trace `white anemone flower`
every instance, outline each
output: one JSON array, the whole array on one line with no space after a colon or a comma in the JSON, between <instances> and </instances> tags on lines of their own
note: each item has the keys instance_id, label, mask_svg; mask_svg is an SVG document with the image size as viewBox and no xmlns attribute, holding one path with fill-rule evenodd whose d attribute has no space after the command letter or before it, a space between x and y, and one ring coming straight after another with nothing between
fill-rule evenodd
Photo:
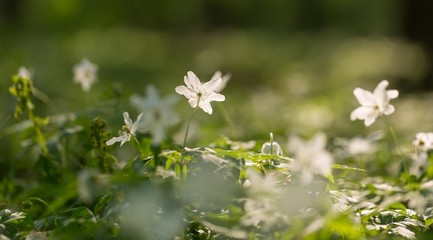
<instances>
[{"instance_id":1,"label":"white anemone flower","mask_svg":"<svg viewBox=\"0 0 433 240\"><path fill-rule=\"evenodd\" d=\"M86 92L90 90L91 86L95 83L97 79L97 75L98 67L96 64L91 63L88 59L84 58L79 64L75 65L73 69L74 77L74 82L77 83L81 84L82 89Z\"/></svg>"},{"instance_id":2,"label":"white anemone flower","mask_svg":"<svg viewBox=\"0 0 433 240\"><path fill-rule=\"evenodd\" d=\"M161 99L156 88L152 85L149 85L146 90L147 97L145 98L135 95L131 97L130 101L132 105L136 107L138 111L143 113L143 117L139 123L139 132L151 132L152 136L152 144L158 144L162 142L165 138L165 133L167 128L172 126L179 122L180 118L173 110L174 105L176 104L180 97L174 94L163 99Z\"/></svg>"},{"instance_id":3,"label":"white anemone flower","mask_svg":"<svg viewBox=\"0 0 433 240\"><path fill-rule=\"evenodd\" d=\"M216 92L217 88L220 86L222 79L220 78L213 79L207 82L202 84L196 75L190 70L185 77L184 75L184 81L186 86L183 85L175 87L175 91L179 94L184 96L189 99L190 106L194 108L199 107L208 114L212 114L212 108L209 102L216 101L225 101L225 96Z\"/></svg>"},{"instance_id":4,"label":"white anemone flower","mask_svg":"<svg viewBox=\"0 0 433 240\"><path fill-rule=\"evenodd\" d=\"M417 133L414 141L413 142L414 147L415 145L416 150L424 151L432 150L433 148L433 132L427 132L429 133L422 132L418 132L420 133Z\"/></svg>"},{"instance_id":5,"label":"white anemone flower","mask_svg":"<svg viewBox=\"0 0 433 240\"><path fill-rule=\"evenodd\" d=\"M331 173L331 168L333 163L333 159L331 154L325 149L326 145L326 136L322 133L317 133L309 142L305 142L298 137L294 136L290 137L288 146L290 150L294 153L294 160L292 163L292 171L301 173L301 179L303 183L307 184L311 182L315 173L321 174L327 178Z\"/></svg>"},{"instance_id":6,"label":"white anemone flower","mask_svg":"<svg viewBox=\"0 0 433 240\"><path fill-rule=\"evenodd\" d=\"M25 67L26 66L21 66L18 70L18 75L19 77L31 80L33 76L33 72L32 70Z\"/></svg>"},{"instance_id":7,"label":"white anemone flower","mask_svg":"<svg viewBox=\"0 0 433 240\"><path fill-rule=\"evenodd\" d=\"M270 155L274 154L277 155L281 155L283 154L282 150L280 146L277 142L273 141L273 133L270 133L270 141L263 144L261 150L262 153L266 154L270 154Z\"/></svg>"},{"instance_id":8,"label":"white anemone flower","mask_svg":"<svg viewBox=\"0 0 433 240\"><path fill-rule=\"evenodd\" d=\"M135 122L132 122L128 112L124 112L123 115L125 124L120 132L119 136L118 137L114 137L107 141L106 144L108 145L112 145L117 142L120 142L120 146L121 146L125 143L131 140L131 137L135 137L136 132L138 128L138 124L141 119L143 115L143 113L139 114Z\"/></svg>"},{"instance_id":9,"label":"white anemone flower","mask_svg":"<svg viewBox=\"0 0 433 240\"><path fill-rule=\"evenodd\" d=\"M221 78L221 82L220 85L213 91L218 93L220 92L226 87L227 83L230 79L232 74L228 73L224 75L223 76L221 71L216 71L213 75L210 80L212 80L216 79Z\"/></svg>"},{"instance_id":10,"label":"white anemone flower","mask_svg":"<svg viewBox=\"0 0 433 240\"><path fill-rule=\"evenodd\" d=\"M398 90L385 90L389 84L387 80L382 80L375 89L373 93L369 91L360 88L356 88L353 93L357 99L361 106L357 108L352 112L350 117L352 121L359 119L364 121L365 126L370 126L379 116L384 115L388 115L392 114L395 110L394 106L389 103L390 100L397 98L399 94Z\"/></svg>"}]
</instances>

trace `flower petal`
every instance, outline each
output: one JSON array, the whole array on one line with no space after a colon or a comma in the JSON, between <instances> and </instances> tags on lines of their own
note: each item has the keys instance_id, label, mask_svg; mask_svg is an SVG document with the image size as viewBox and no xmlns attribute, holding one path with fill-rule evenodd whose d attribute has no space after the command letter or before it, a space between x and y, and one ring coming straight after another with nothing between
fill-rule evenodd
<instances>
[{"instance_id":1,"label":"flower petal","mask_svg":"<svg viewBox=\"0 0 433 240\"><path fill-rule=\"evenodd\" d=\"M350 120L351 119L353 121L357 119L363 120L364 119L371 114L375 110L371 107L361 106L351 112Z\"/></svg>"},{"instance_id":2,"label":"flower petal","mask_svg":"<svg viewBox=\"0 0 433 240\"><path fill-rule=\"evenodd\" d=\"M370 115L370 117L369 115L366 119L365 117L364 123L366 127L367 127L374 123L377 117L377 116Z\"/></svg>"},{"instance_id":3,"label":"flower petal","mask_svg":"<svg viewBox=\"0 0 433 240\"><path fill-rule=\"evenodd\" d=\"M199 102L199 107L204 111L209 114L212 114L212 110L213 111L211 106L209 102L207 101L203 101L205 100Z\"/></svg>"},{"instance_id":4,"label":"flower petal","mask_svg":"<svg viewBox=\"0 0 433 240\"><path fill-rule=\"evenodd\" d=\"M220 102L225 100L225 96L221 94L217 93L213 93L209 95L209 96L205 99L210 102L214 101L218 101Z\"/></svg>"},{"instance_id":5,"label":"flower petal","mask_svg":"<svg viewBox=\"0 0 433 240\"><path fill-rule=\"evenodd\" d=\"M394 99L398 97L399 95L399 91L397 90L387 90L386 92L388 99Z\"/></svg>"},{"instance_id":6,"label":"flower petal","mask_svg":"<svg viewBox=\"0 0 433 240\"><path fill-rule=\"evenodd\" d=\"M193 96L197 94L195 94L190 90L192 89L185 87L187 86L181 85L182 86L177 86L175 89L175 90L178 94L183 95L188 98L191 99L189 98L195 97Z\"/></svg>"},{"instance_id":7,"label":"flower petal","mask_svg":"<svg viewBox=\"0 0 433 240\"><path fill-rule=\"evenodd\" d=\"M375 89L373 93L376 100L376 103L379 107L380 110L383 111L383 110L389 102L389 100L387 96L386 88L389 84L388 81L384 80L382 81L381 81Z\"/></svg>"},{"instance_id":8,"label":"flower petal","mask_svg":"<svg viewBox=\"0 0 433 240\"><path fill-rule=\"evenodd\" d=\"M198 90L200 89L202 84L201 83L197 76L191 71L188 71L187 74L188 75L184 77L184 81L188 88L195 89L193 90Z\"/></svg>"},{"instance_id":9,"label":"flower petal","mask_svg":"<svg viewBox=\"0 0 433 240\"><path fill-rule=\"evenodd\" d=\"M215 79L223 77L222 76L222 72L220 71L216 71L212 76L210 79L211 80Z\"/></svg>"},{"instance_id":10,"label":"flower petal","mask_svg":"<svg viewBox=\"0 0 433 240\"><path fill-rule=\"evenodd\" d=\"M383 113L384 115L388 115L392 114L395 110L394 106L389 104L388 106L387 104L386 110L385 108Z\"/></svg>"},{"instance_id":11,"label":"flower petal","mask_svg":"<svg viewBox=\"0 0 433 240\"><path fill-rule=\"evenodd\" d=\"M375 102L374 100L374 96L371 92L360 88L356 88L353 92L359 103L363 106L374 106Z\"/></svg>"},{"instance_id":12,"label":"flower petal","mask_svg":"<svg viewBox=\"0 0 433 240\"><path fill-rule=\"evenodd\" d=\"M124 112L123 115L125 124L130 128L132 127L133 123L130 117L128 112Z\"/></svg>"},{"instance_id":13,"label":"flower petal","mask_svg":"<svg viewBox=\"0 0 433 240\"><path fill-rule=\"evenodd\" d=\"M203 91L207 92L208 93L212 93L218 88L221 83L222 79L221 78L218 78L211 80L203 84L202 87Z\"/></svg>"},{"instance_id":14,"label":"flower petal","mask_svg":"<svg viewBox=\"0 0 433 240\"><path fill-rule=\"evenodd\" d=\"M106 144L107 145L109 146L114 144L114 143L122 141L123 138L119 136L120 137L114 137L107 141Z\"/></svg>"}]
</instances>

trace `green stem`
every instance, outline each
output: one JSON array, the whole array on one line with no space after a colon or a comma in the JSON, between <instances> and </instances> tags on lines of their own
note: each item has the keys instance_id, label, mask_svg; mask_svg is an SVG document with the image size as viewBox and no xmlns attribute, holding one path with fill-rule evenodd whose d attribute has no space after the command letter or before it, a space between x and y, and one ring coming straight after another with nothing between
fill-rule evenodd
<instances>
[{"instance_id":1,"label":"green stem","mask_svg":"<svg viewBox=\"0 0 433 240\"><path fill-rule=\"evenodd\" d=\"M226 108L223 102L216 104L221 112L223 117L229 126L230 127L231 137L233 140L234 136L234 127L233 122L230 117Z\"/></svg>"},{"instance_id":2,"label":"green stem","mask_svg":"<svg viewBox=\"0 0 433 240\"><path fill-rule=\"evenodd\" d=\"M391 134L394 141L396 145L403 162L403 166L406 173L408 172L408 167L407 169L406 163L404 159L404 155L399 143L398 139L393 127L392 127L391 123L390 123L385 115L382 115L381 118L384 122Z\"/></svg>"},{"instance_id":3,"label":"green stem","mask_svg":"<svg viewBox=\"0 0 433 240\"><path fill-rule=\"evenodd\" d=\"M179 162L180 168L181 177L184 177L183 171L184 167L184 157L186 145L187 138L191 121L193 116L194 116L197 111L199 107L200 100L200 96L197 101L197 105L194 109L193 113L190 116L188 120L185 134L183 144L182 150Z\"/></svg>"},{"instance_id":4,"label":"green stem","mask_svg":"<svg viewBox=\"0 0 433 240\"><path fill-rule=\"evenodd\" d=\"M196 113L198 108L198 103L194 110L192 114L190 116L188 120L185 134L183 142L183 146L182 151L184 152L185 150L187 138L189 130L190 123L192 118L195 114Z\"/></svg>"},{"instance_id":5,"label":"green stem","mask_svg":"<svg viewBox=\"0 0 433 240\"><path fill-rule=\"evenodd\" d=\"M31 200L36 201L37 201L41 203L46 206L48 210L49 210L55 215L57 215L56 211L52 208L51 208L49 204L40 198L35 197L31 197L27 200L33 201Z\"/></svg>"}]
</instances>

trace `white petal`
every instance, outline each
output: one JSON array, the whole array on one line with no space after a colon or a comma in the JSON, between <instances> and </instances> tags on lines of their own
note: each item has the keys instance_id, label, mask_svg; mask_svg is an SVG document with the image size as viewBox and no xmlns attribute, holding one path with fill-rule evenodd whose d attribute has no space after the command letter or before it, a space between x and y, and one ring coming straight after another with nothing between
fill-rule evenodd
<instances>
[{"instance_id":1,"label":"white petal","mask_svg":"<svg viewBox=\"0 0 433 240\"><path fill-rule=\"evenodd\" d=\"M353 121L357 119L363 120L364 119L373 112L374 112L374 109L371 107L360 106L351 112L350 120L351 119Z\"/></svg>"},{"instance_id":2,"label":"white petal","mask_svg":"<svg viewBox=\"0 0 433 240\"><path fill-rule=\"evenodd\" d=\"M217 93L222 91L226 86L231 77L231 74L229 73L220 78L222 79L222 80L220 84L214 91L214 92L218 92Z\"/></svg>"},{"instance_id":3,"label":"white petal","mask_svg":"<svg viewBox=\"0 0 433 240\"><path fill-rule=\"evenodd\" d=\"M386 88L388 85L389 84L388 81L384 80L382 81L381 81L375 89L373 94L376 100L376 102L379 107L383 112L383 110L386 106L388 104L389 100L387 96Z\"/></svg>"},{"instance_id":4,"label":"white petal","mask_svg":"<svg viewBox=\"0 0 433 240\"><path fill-rule=\"evenodd\" d=\"M394 106L389 104L390 105L387 105L386 110L385 108L383 114L388 115L392 114L395 110Z\"/></svg>"},{"instance_id":5,"label":"white petal","mask_svg":"<svg viewBox=\"0 0 433 240\"><path fill-rule=\"evenodd\" d=\"M137 130L142 118L144 113L140 113L137 118L137 119L133 124L130 130L131 134L135 134L135 133Z\"/></svg>"},{"instance_id":6,"label":"white petal","mask_svg":"<svg viewBox=\"0 0 433 240\"><path fill-rule=\"evenodd\" d=\"M191 71L188 71L187 74L187 76L185 76L184 80L188 87L193 89L195 90L199 90L201 87L201 83L197 76Z\"/></svg>"},{"instance_id":7,"label":"white petal","mask_svg":"<svg viewBox=\"0 0 433 240\"><path fill-rule=\"evenodd\" d=\"M126 124L130 129L133 123L130 117L128 112L124 112L123 115L125 124Z\"/></svg>"},{"instance_id":8,"label":"white petal","mask_svg":"<svg viewBox=\"0 0 433 240\"><path fill-rule=\"evenodd\" d=\"M217 93L213 93L207 97L206 100L210 102L214 101L218 101L220 102L225 100L225 96L221 94Z\"/></svg>"},{"instance_id":9,"label":"white petal","mask_svg":"<svg viewBox=\"0 0 433 240\"><path fill-rule=\"evenodd\" d=\"M177 86L175 89L175 90L178 94L183 95L188 98L192 98L196 94L192 92L190 88L184 87L186 86L180 85L182 86Z\"/></svg>"},{"instance_id":10,"label":"white petal","mask_svg":"<svg viewBox=\"0 0 433 240\"><path fill-rule=\"evenodd\" d=\"M222 76L222 72L220 71L216 71L212 76L210 79L211 80L215 79L223 77Z\"/></svg>"},{"instance_id":11,"label":"white petal","mask_svg":"<svg viewBox=\"0 0 433 240\"><path fill-rule=\"evenodd\" d=\"M399 95L399 94L398 90L387 90L386 92L388 99L394 99L398 97Z\"/></svg>"},{"instance_id":12,"label":"white petal","mask_svg":"<svg viewBox=\"0 0 433 240\"><path fill-rule=\"evenodd\" d=\"M372 106L375 104L373 92L372 94L371 92L360 88L356 88L353 92L359 103L364 106Z\"/></svg>"},{"instance_id":13,"label":"white petal","mask_svg":"<svg viewBox=\"0 0 433 240\"><path fill-rule=\"evenodd\" d=\"M217 89L221 83L222 79L220 78L216 78L218 79L214 79L207 82L203 84L202 88L205 92L210 93L214 92L216 88Z\"/></svg>"},{"instance_id":14,"label":"white petal","mask_svg":"<svg viewBox=\"0 0 433 240\"><path fill-rule=\"evenodd\" d=\"M117 142L119 142L124 138L120 137L114 137L112 138L106 142L106 145L110 146L111 145L112 145Z\"/></svg>"},{"instance_id":15,"label":"white petal","mask_svg":"<svg viewBox=\"0 0 433 240\"><path fill-rule=\"evenodd\" d=\"M371 125L373 123L374 123L378 116L371 115L367 117L366 117L364 121L365 126L367 127Z\"/></svg>"},{"instance_id":16,"label":"white petal","mask_svg":"<svg viewBox=\"0 0 433 240\"><path fill-rule=\"evenodd\" d=\"M196 108L197 106L197 99L195 98L190 98L188 102L189 102L189 103L192 108Z\"/></svg>"},{"instance_id":17,"label":"white petal","mask_svg":"<svg viewBox=\"0 0 433 240\"><path fill-rule=\"evenodd\" d=\"M209 102L207 101L200 101L199 106L204 111L209 114L212 114L212 110L213 111L211 106Z\"/></svg>"}]
</instances>

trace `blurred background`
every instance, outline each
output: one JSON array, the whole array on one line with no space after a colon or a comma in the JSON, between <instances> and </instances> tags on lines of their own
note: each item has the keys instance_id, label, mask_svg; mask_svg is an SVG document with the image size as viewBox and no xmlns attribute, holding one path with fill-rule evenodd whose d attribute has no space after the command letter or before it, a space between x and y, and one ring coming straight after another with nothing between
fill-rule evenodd
<instances>
[{"instance_id":1,"label":"blurred background","mask_svg":"<svg viewBox=\"0 0 433 240\"><path fill-rule=\"evenodd\" d=\"M371 90L383 79L389 80L391 89L398 89L401 97L393 101L397 111L389 118L408 145L417 131L432 131L433 49L432 2L407 0L356 0L350 1L332 0L256 0L191 0L187 1L167 0L161 1L139 0L122 1L112 0L50 0L42 1L20 0L0 0L0 105L0 118L3 122L14 111L15 99L6 91L11 84L11 76L23 65L34 70L34 86L49 97L49 102L38 102L37 113L43 116L101 108L117 98L121 106L106 115L116 117L116 121L121 122L121 112L129 109L128 98L133 94L145 95L145 86L155 84L163 96L175 93L174 88L183 83L183 76L190 70L194 71L202 81L208 81L215 71L230 72L232 77L225 90L226 100L223 104L234 124L230 128L216 107L214 115L199 114L196 120L201 131L200 140L207 141L225 135L242 140L262 138L266 140L269 132L273 132L277 140L285 141L289 134L310 135L317 131L325 131L329 137L363 135L385 127L381 122L366 129L361 121L350 122L349 113L358 106L352 92L355 87ZM98 81L87 94L72 80L72 67L85 57L100 67ZM185 121L192 110L184 98L176 105L178 111ZM14 120L10 119L4 125L12 125Z\"/></svg>"}]
</instances>

